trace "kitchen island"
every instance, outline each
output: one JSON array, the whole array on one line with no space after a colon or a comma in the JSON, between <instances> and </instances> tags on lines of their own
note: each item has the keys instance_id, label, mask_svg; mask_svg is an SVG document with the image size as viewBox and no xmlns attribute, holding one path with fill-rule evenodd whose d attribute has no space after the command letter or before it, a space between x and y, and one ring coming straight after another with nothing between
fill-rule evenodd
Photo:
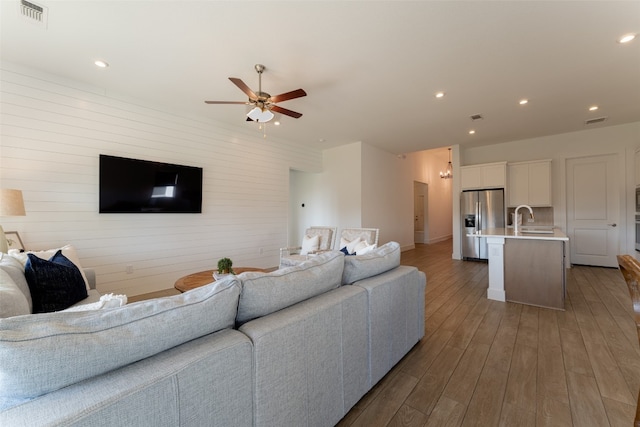
<instances>
[{"instance_id":1,"label":"kitchen island","mask_svg":"<svg viewBox=\"0 0 640 427\"><path fill-rule=\"evenodd\" d=\"M516 234L512 228L492 228L469 235L486 238L488 246L489 282L487 298L500 301L509 301L549 308L563 310L566 291L565 256L565 246L569 239L566 235L557 229L522 229Z\"/></svg>"}]
</instances>

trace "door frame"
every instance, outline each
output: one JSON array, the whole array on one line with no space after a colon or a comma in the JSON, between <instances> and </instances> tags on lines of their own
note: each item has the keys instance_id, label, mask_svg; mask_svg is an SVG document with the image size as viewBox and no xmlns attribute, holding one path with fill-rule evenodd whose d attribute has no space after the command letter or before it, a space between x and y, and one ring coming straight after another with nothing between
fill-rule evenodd
<instances>
[{"instance_id":1,"label":"door frame","mask_svg":"<svg viewBox=\"0 0 640 427\"><path fill-rule=\"evenodd\" d=\"M416 212L416 206L415 202L417 193L416 192L417 186L421 186L423 190L423 210L424 214L423 229L423 241L416 241L415 220L414 223L414 243L429 243L429 213L428 209L429 187L428 183L416 180L413 180L413 198L414 202L413 205L414 217Z\"/></svg>"},{"instance_id":2,"label":"door frame","mask_svg":"<svg viewBox=\"0 0 640 427\"><path fill-rule=\"evenodd\" d=\"M626 216L627 197L626 196L626 182L627 170L624 153L618 152L607 152L580 156L567 157L563 159L562 166L563 170L561 188L564 193L562 198L564 202L564 217L566 234L569 235L570 226L572 222L569 213L569 208L570 204L568 187L570 170L569 165L570 161L575 160L606 157L611 156L615 157L616 169L616 176L614 179L614 184L617 188L618 192L618 218L614 219L617 226L617 243L616 252L621 253L626 251L622 248L627 246L627 242L626 235L628 230ZM566 254L566 266L570 267L574 262L572 255L574 251L572 238L570 237ZM610 267L617 267L617 263L613 265Z\"/></svg>"}]
</instances>

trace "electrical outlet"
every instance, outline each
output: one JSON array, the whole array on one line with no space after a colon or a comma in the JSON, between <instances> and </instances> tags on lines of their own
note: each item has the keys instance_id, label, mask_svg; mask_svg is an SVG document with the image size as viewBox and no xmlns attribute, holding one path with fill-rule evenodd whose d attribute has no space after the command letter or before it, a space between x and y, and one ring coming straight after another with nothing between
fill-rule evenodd
<instances>
[{"instance_id":1,"label":"electrical outlet","mask_svg":"<svg viewBox=\"0 0 640 427\"><path fill-rule=\"evenodd\" d=\"M263 248L259 248L259 255L263 255Z\"/></svg>"},{"instance_id":2,"label":"electrical outlet","mask_svg":"<svg viewBox=\"0 0 640 427\"><path fill-rule=\"evenodd\" d=\"M126 274L133 274L134 270L133 271L133 266L131 265L126 265L126 266L125 270Z\"/></svg>"},{"instance_id":3,"label":"electrical outlet","mask_svg":"<svg viewBox=\"0 0 640 427\"><path fill-rule=\"evenodd\" d=\"M527 221L529 223L533 223L536 221L532 218L528 218Z\"/></svg>"}]
</instances>

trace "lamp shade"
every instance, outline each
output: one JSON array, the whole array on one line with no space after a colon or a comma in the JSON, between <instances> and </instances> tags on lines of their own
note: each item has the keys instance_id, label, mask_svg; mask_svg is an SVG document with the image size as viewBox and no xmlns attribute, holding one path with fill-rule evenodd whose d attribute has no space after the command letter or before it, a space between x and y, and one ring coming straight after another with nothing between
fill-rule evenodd
<instances>
[{"instance_id":1,"label":"lamp shade","mask_svg":"<svg viewBox=\"0 0 640 427\"><path fill-rule=\"evenodd\" d=\"M254 107L246 116L254 121L262 123L267 122L274 118L274 114L270 110L266 109L262 109L258 107Z\"/></svg>"},{"instance_id":2,"label":"lamp shade","mask_svg":"<svg viewBox=\"0 0 640 427\"><path fill-rule=\"evenodd\" d=\"M23 198L21 190L11 189L0 189L0 216L24 216L26 215Z\"/></svg>"}]
</instances>

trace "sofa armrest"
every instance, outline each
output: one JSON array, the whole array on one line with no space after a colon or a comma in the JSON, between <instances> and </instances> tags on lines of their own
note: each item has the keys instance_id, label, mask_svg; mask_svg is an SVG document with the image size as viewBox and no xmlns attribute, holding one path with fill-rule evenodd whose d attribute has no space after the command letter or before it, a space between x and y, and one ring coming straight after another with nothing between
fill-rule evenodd
<instances>
[{"instance_id":1,"label":"sofa armrest","mask_svg":"<svg viewBox=\"0 0 640 427\"><path fill-rule=\"evenodd\" d=\"M96 289L96 274L94 269L92 268L83 268L83 271L87 279L90 289Z\"/></svg>"}]
</instances>

